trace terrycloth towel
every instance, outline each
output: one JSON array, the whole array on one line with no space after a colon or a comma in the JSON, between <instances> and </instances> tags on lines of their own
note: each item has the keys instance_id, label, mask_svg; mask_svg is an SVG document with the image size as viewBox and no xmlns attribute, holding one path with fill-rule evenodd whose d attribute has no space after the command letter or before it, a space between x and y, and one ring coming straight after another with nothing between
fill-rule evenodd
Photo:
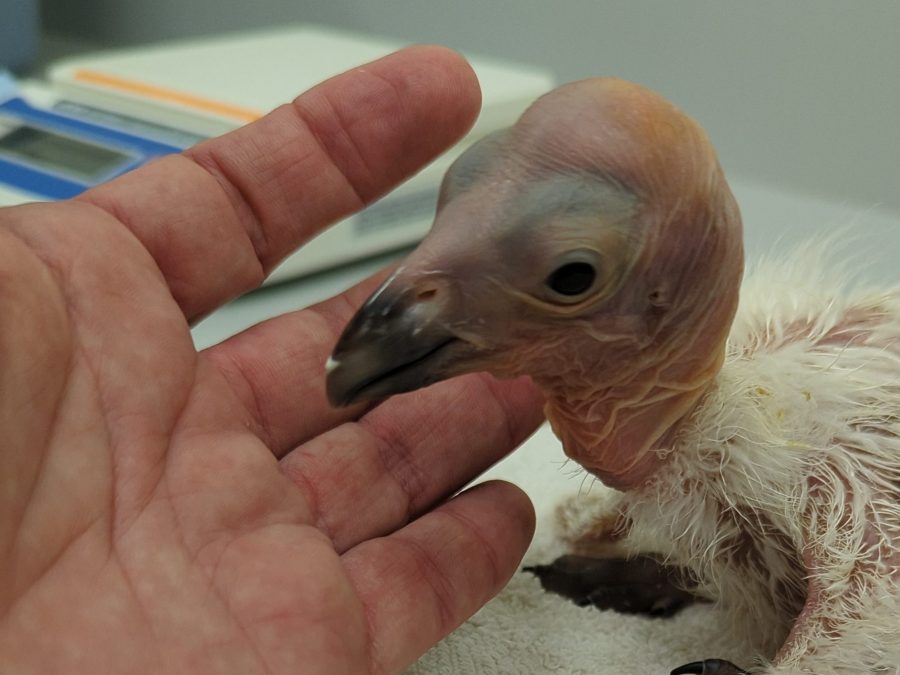
<instances>
[{"instance_id":1,"label":"terrycloth towel","mask_svg":"<svg viewBox=\"0 0 900 675\"><path fill-rule=\"evenodd\" d=\"M459 629L442 641L406 672L411 675L536 675L550 673L564 675L665 675L683 663L710 658L725 658L739 664L750 664L748 655L740 653L721 633L722 615L710 605L695 605L668 619L652 619L575 606L569 601L543 591L537 579L529 573L518 572L500 594ZM521 486L533 500L538 515L536 535L523 564L548 563L565 551L554 532L554 512L558 504L573 494L606 490L601 484L586 484L583 474L574 472L572 463L566 465L560 445L546 425L519 450L490 471L485 478L502 478Z\"/></svg>"}]
</instances>

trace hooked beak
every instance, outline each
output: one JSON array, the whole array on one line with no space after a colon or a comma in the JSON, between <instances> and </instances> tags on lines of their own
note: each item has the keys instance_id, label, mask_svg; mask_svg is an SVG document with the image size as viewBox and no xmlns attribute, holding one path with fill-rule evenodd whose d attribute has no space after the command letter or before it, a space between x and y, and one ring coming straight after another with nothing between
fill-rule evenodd
<instances>
[{"instance_id":1,"label":"hooked beak","mask_svg":"<svg viewBox=\"0 0 900 675\"><path fill-rule=\"evenodd\" d=\"M326 366L326 386L328 398L332 405L340 407L360 402L382 399L394 394L415 390L462 372L457 367L461 359L472 350L472 346L457 336L449 327L448 317L453 303L454 290L441 280L428 279L415 285L395 275L379 288L367 301L344 330Z\"/></svg>"}]
</instances>

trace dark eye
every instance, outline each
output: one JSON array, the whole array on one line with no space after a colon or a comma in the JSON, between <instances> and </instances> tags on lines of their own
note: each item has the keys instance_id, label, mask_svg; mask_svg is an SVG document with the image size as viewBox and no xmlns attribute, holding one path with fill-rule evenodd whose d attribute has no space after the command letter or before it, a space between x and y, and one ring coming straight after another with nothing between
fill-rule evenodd
<instances>
[{"instance_id":1,"label":"dark eye","mask_svg":"<svg viewBox=\"0 0 900 675\"><path fill-rule=\"evenodd\" d=\"M563 296L577 296L591 288L596 277L596 271L591 263L583 262L572 262L563 265L554 271L547 279L547 286L555 292Z\"/></svg>"}]
</instances>

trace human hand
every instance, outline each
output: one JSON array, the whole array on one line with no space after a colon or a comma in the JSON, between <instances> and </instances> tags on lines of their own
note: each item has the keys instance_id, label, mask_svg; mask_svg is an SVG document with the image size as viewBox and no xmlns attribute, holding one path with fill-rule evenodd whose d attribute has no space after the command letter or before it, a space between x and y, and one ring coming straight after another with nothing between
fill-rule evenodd
<instances>
[{"instance_id":1,"label":"human hand","mask_svg":"<svg viewBox=\"0 0 900 675\"><path fill-rule=\"evenodd\" d=\"M369 202L455 140L471 122L479 101L473 75L457 56L436 48L415 47L324 83L255 124L139 170L68 203L23 206L0 211L0 568L0 672L382 673L399 671L488 600L512 574L532 535L533 513L526 497L510 484L490 483L442 501L522 440L540 421L540 401L529 384L469 376L369 409L332 410L324 399L324 363L340 329L377 279L318 306L268 321L199 354L193 348L188 323L259 283L278 260L329 222Z\"/></svg>"}]
</instances>

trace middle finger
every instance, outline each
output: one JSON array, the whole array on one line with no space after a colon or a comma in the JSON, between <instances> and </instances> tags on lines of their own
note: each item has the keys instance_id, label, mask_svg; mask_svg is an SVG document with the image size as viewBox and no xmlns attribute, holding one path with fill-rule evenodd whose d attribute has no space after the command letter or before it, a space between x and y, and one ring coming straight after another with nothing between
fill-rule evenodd
<instances>
[{"instance_id":1,"label":"middle finger","mask_svg":"<svg viewBox=\"0 0 900 675\"><path fill-rule=\"evenodd\" d=\"M441 383L419 392L396 396L354 422L345 423L298 447L282 460L283 471L298 486L315 512L316 525L330 536L339 553L364 540L396 530L460 488L511 451L530 435L542 421L542 398L528 379L500 382L485 374L472 374Z\"/></svg>"}]
</instances>

